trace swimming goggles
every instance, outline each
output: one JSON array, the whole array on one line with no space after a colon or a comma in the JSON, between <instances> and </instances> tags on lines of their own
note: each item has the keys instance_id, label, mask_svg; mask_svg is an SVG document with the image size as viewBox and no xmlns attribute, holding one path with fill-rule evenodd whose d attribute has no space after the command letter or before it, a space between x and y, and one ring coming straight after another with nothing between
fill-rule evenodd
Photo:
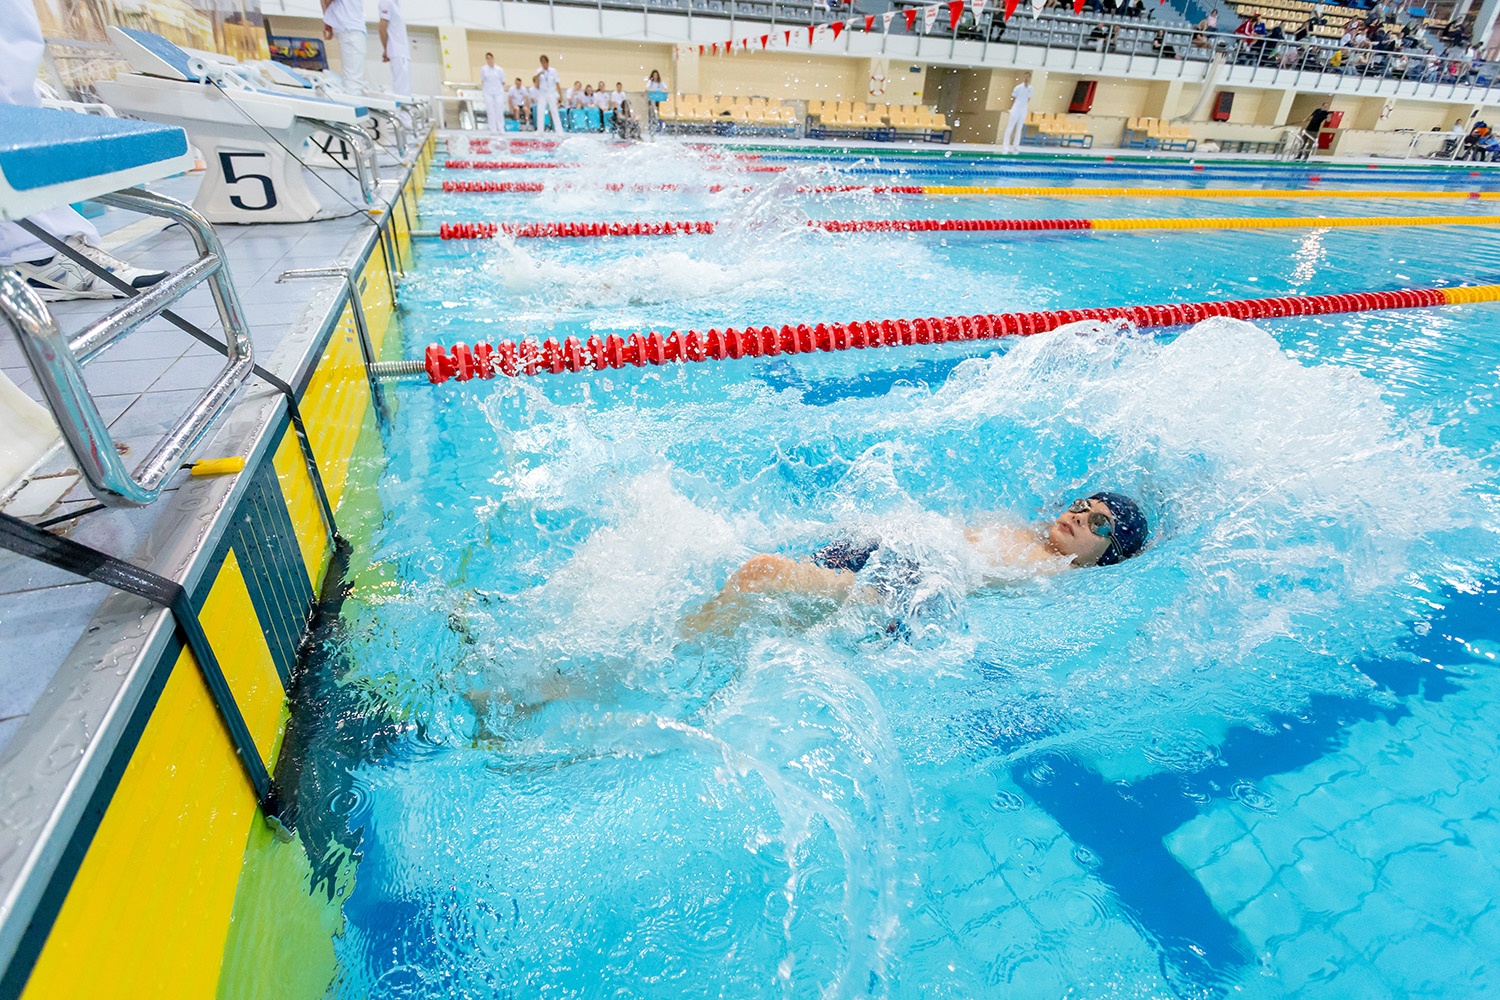
<instances>
[{"instance_id":1,"label":"swimming goggles","mask_svg":"<svg viewBox=\"0 0 1500 1000\"><path fill-rule=\"evenodd\" d=\"M1123 550L1115 533L1113 521L1110 515L1093 509L1091 505L1093 500L1080 498L1074 500L1067 509L1070 513L1088 513L1088 527L1095 535L1108 538L1110 546L1120 558L1124 558Z\"/></svg>"}]
</instances>

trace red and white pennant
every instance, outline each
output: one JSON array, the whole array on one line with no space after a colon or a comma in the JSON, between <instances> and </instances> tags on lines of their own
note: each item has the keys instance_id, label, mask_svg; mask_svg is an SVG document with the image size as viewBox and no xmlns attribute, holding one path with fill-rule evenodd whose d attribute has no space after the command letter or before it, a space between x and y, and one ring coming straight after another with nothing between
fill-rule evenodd
<instances>
[{"instance_id":1,"label":"red and white pennant","mask_svg":"<svg viewBox=\"0 0 1500 1000\"><path fill-rule=\"evenodd\" d=\"M873 34L878 16L882 32L888 33L894 17L899 13L903 17L907 32L915 32L917 17L921 15L924 33L930 33L940 14L946 11L949 30L955 30L967 6L977 22L987 7L990 0L947 0L942 2L874 15L862 15L818 25L809 25L806 30L806 41L809 48L830 35L836 42L844 31L862 30ZM801 41L802 31L782 30L780 41L772 33L730 41L697 45L699 55L730 54L738 50L752 50L757 42L761 50L793 47L794 39ZM1008 21L1014 14L1020 0L1003 0L1003 18ZM1085 0L1074 0L1074 14L1081 12Z\"/></svg>"}]
</instances>

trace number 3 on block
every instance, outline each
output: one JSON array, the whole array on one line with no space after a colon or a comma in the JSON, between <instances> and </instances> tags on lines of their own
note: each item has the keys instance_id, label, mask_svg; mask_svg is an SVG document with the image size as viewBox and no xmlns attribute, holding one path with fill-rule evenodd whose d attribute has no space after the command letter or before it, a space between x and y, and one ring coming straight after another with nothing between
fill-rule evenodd
<instances>
[{"instance_id":1,"label":"number 3 on block","mask_svg":"<svg viewBox=\"0 0 1500 1000\"><path fill-rule=\"evenodd\" d=\"M234 207L246 211L265 211L273 208L279 203L271 178L263 174L253 173L236 173L234 162L235 158L268 158L268 154L261 152L222 152L218 154L226 185L234 185L244 181L259 181L263 192L263 204L248 204L240 195L231 195L229 200Z\"/></svg>"}]
</instances>

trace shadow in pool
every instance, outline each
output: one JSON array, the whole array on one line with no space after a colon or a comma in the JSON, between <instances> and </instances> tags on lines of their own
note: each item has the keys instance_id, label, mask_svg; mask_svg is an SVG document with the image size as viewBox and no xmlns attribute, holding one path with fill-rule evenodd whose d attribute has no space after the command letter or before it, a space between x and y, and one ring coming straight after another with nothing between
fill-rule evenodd
<instances>
[{"instance_id":1,"label":"shadow in pool","mask_svg":"<svg viewBox=\"0 0 1500 1000\"><path fill-rule=\"evenodd\" d=\"M1163 840L1216 798L1228 797L1235 786L1302 768L1344 745L1347 727L1356 721L1378 719L1393 721L1411 713L1404 703L1384 708L1366 700L1315 696L1302 714L1270 717L1274 732L1232 729L1218 750L1223 766L1211 777L1162 772L1134 782L1112 783L1072 757L1051 752L1027 757L1013 766L1012 775L1039 806L1053 816L1072 840L1093 852L1100 859L1095 874L1112 888L1118 900L1160 947L1164 974L1185 995L1218 994L1227 974L1251 960L1250 948L1234 926L1216 910L1204 889L1167 849ZM1443 663L1473 659L1462 651L1466 638L1490 634L1500 612L1500 587L1491 582L1476 593L1449 592L1444 607L1423 634L1414 634L1403 646L1409 656L1360 662L1360 669L1396 698L1436 701L1457 690L1461 680L1443 668Z\"/></svg>"}]
</instances>

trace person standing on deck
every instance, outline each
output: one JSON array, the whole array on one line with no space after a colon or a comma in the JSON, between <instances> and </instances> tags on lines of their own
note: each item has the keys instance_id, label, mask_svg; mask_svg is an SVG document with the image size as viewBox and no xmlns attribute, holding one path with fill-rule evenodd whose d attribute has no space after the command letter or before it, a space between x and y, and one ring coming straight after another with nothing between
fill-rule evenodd
<instances>
[{"instance_id":1,"label":"person standing on deck","mask_svg":"<svg viewBox=\"0 0 1500 1000\"><path fill-rule=\"evenodd\" d=\"M410 46L399 0L379 0L379 32L383 50L382 61L390 64L392 79L392 92L399 96L408 96L412 93L410 79Z\"/></svg>"},{"instance_id":2,"label":"person standing on deck","mask_svg":"<svg viewBox=\"0 0 1500 1000\"><path fill-rule=\"evenodd\" d=\"M1324 124L1331 114L1329 101L1324 101L1319 107L1312 112L1304 126L1304 141L1297 158L1304 161L1309 159L1318 144L1320 132Z\"/></svg>"},{"instance_id":3,"label":"person standing on deck","mask_svg":"<svg viewBox=\"0 0 1500 1000\"><path fill-rule=\"evenodd\" d=\"M539 132L543 130L544 122L544 115L550 112L553 132L562 133L562 128L559 101L559 77L557 72L551 68L547 55L542 55L539 60L540 64L536 74L536 86L539 91L535 106L536 112L535 130Z\"/></svg>"},{"instance_id":4,"label":"person standing on deck","mask_svg":"<svg viewBox=\"0 0 1500 1000\"><path fill-rule=\"evenodd\" d=\"M1030 82L1030 74L1025 74L1013 89L1012 94L1013 101L1002 142L1001 152L1018 152L1024 130L1030 98L1034 90Z\"/></svg>"},{"instance_id":5,"label":"person standing on deck","mask_svg":"<svg viewBox=\"0 0 1500 1000\"><path fill-rule=\"evenodd\" d=\"M489 132L503 132L505 107L507 102L507 92L505 70L495 63L493 53L486 52L485 63L480 69L480 80L487 113L487 124Z\"/></svg>"},{"instance_id":6,"label":"person standing on deck","mask_svg":"<svg viewBox=\"0 0 1500 1000\"><path fill-rule=\"evenodd\" d=\"M340 54L340 75L351 93L360 94L364 92L364 78L367 38L367 33L362 0L321 0L324 26L323 33L324 40L337 40Z\"/></svg>"}]
</instances>

